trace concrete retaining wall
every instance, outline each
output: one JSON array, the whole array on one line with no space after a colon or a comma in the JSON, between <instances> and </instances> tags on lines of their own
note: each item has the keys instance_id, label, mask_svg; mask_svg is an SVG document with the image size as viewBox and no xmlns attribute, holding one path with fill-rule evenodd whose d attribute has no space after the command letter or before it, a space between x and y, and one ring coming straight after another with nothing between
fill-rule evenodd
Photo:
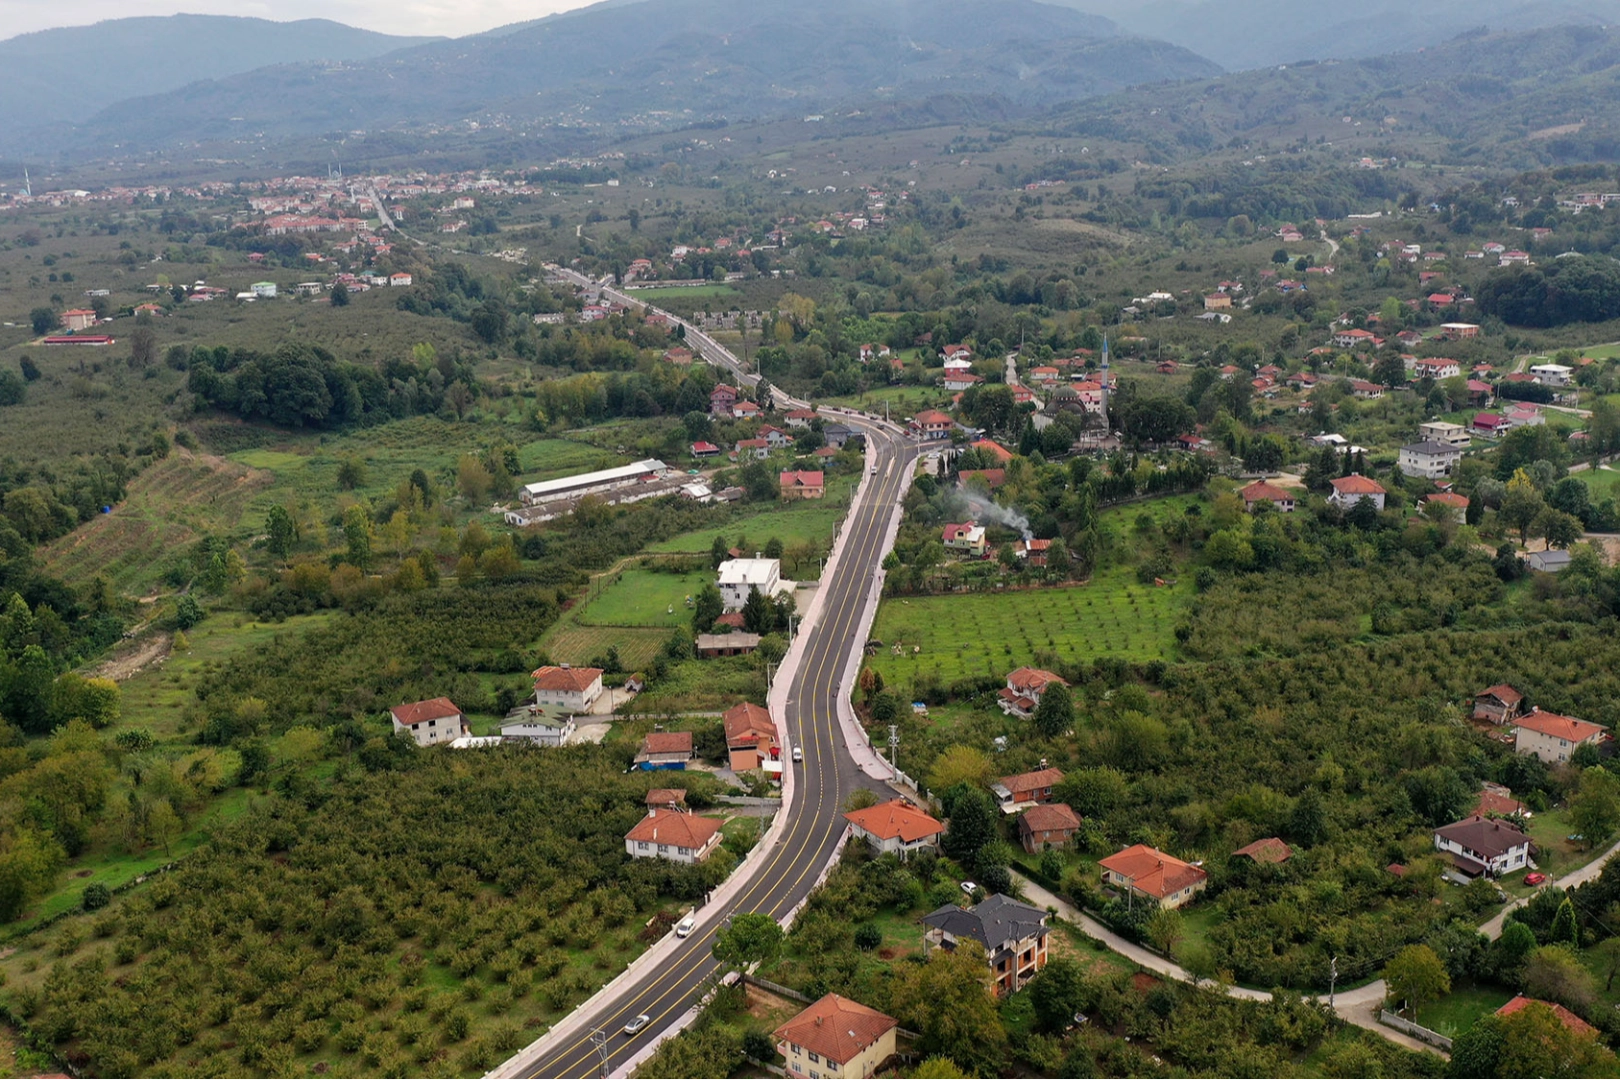
<instances>
[{"instance_id":1,"label":"concrete retaining wall","mask_svg":"<svg viewBox=\"0 0 1620 1080\"><path fill-rule=\"evenodd\" d=\"M1432 1030L1415 1023L1387 1010L1380 1010L1378 1019L1381 1023L1446 1051L1450 1052L1452 1048L1452 1040Z\"/></svg>"}]
</instances>

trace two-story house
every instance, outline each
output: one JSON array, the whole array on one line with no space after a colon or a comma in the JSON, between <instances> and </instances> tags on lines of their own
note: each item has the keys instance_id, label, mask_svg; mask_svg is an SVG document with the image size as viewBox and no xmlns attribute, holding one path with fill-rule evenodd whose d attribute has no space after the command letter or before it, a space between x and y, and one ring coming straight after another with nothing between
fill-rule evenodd
<instances>
[{"instance_id":1,"label":"two-story house","mask_svg":"<svg viewBox=\"0 0 1620 1080\"><path fill-rule=\"evenodd\" d=\"M1063 781L1064 773L1058 768L1042 768L1035 771L1003 777L991 786L991 791L1004 813L1011 813L1034 804L1051 802L1053 786Z\"/></svg>"},{"instance_id":2,"label":"two-story house","mask_svg":"<svg viewBox=\"0 0 1620 1080\"><path fill-rule=\"evenodd\" d=\"M1552 764L1568 762L1576 749L1583 745L1598 745L1608 737L1607 729L1586 721L1533 709L1529 714L1511 721L1516 752L1534 754L1543 761Z\"/></svg>"},{"instance_id":3,"label":"two-story house","mask_svg":"<svg viewBox=\"0 0 1620 1080\"><path fill-rule=\"evenodd\" d=\"M687 864L702 862L721 844L721 821L666 808L652 807L625 836L626 852L635 858L659 858Z\"/></svg>"},{"instance_id":4,"label":"two-story house","mask_svg":"<svg viewBox=\"0 0 1620 1080\"><path fill-rule=\"evenodd\" d=\"M1245 504L1245 509L1252 514L1261 503L1268 503L1279 512L1290 513L1294 511L1296 506L1296 492L1257 479L1237 492Z\"/></svg>"},{"instance_id":5,"label":"two-story house","mask_svg":"<svg viewBox=\"0 0 1620 1080\"><path fill-rule=\"evenodd\" d=\"M768 710L760 706L749 703L741 703L727 710L722 716L728 749L728 765L735 773L758 769L780 768L780 750L776 726Z\"/></svg>"},{"instance_id":6,"label":"two-story house","mask_svg":"<svg viewBox=\"0 0 1620 1080\"><path fill-rule=\"evenodd\" d=\"M1066 803L1047 803L1034 806L1019 817L1018 828L1020 843L1027 852L1034 853L1044 850L1048 847L1060 847L1067 844L1082 824L1080 816Z\"/></svg>"},{"instance_id":7,"label":"two-story house","mask_svg":"<svg viewBox=\"0 0 1620 1080\"><path fill-rule=\"evenodd\" d=\"M1481 876L1496 877L1526 868L1530 852L1530 840L1522 831L1505 821L1478 816L1471 817L1435 830L1434 841L1436 850L1449 855L1456 868L1471 877Z\"/></svg>"},{"instance_id":8,"label":"two-story house","mask_svg":"<svg viewBox=\"0 0 1620 1080\"><path fill-rule=\"evenodd\" d=\"M880 1066L895 1055L898 1023L895 1019L847 998L829 993L775 1030L777 1048L786 1062L786 1076L796 1078L838 1078L844 1080L875 1077Z\"/></svg>"},{"instance_id":9,"label":"two-story house","mask_svg":"<svg viewBox=\"0 0 1620 1080\"><path fill-rule=\"evenodd\" d=\"M541 667L533 673L535 692L535 704L540 707L576 713L586 713L602 693L602 669L573 667L567 664Z\"/></svg>"},{"instance_id":10,"label":"two-story house","mask_svg":"<svg viewBox=\"0 0 1620 1080\"><path fill-rule=\"evenodd\" d=\"M1008 674L1006 686L998 693L999 704L1004 713L1027 718L1032 715L1047 687L1054 682L1067 686L1067 682L1052 672L1028 667L1021 667Z\"/></svg>"},{"instance_id":11,"label":"two-story house","mask_svg":"<svg viewBox=\"0 0 1620 1080\"><path fill-rule=\"evenodd\" d=\"M712 389L710 397L710 412L712 416L726 418L732 417L734 408L739 396L736 388L726 384L718 384Z\"/></svg>"},{"instance_id":12,"label":"two-story house","mask_svg":"<svg viewBox=\"0 0 1620 1080\"><path fill-rule=\"evenodd\" d=\"M942 823L900 798L844 814L845 819L850 822L854 837L866 840L879 854L896 854L905 860L913 852L936 848L944 829Z\"/></svg>"},{"instance_id":13,"label":"two-story house","mask_svg":"<svg viewBox=\"0 0 1620 1080\"><path fill-rule=\"evenodd\" d=\"M926 409L917 413L909 424L912 433L925 441L937 441L948 440L954 423L947 414L934 409Z\"/></svg>"},{"instance_id":14,"label":"two-story house","mask_svg":"<svg viewBox=\"0 0 1620 1080\"><path fill-rule=\"evenodd\" d=\"M783 584L780 575L780 560L757 557L729 559L721 563L717 572L717 584L722 597L724 612L741 611L751 592L756 589L768 600L782 590Z\"/></svg>"},{"instance_id":15,"label":"two-story house","mask_svg":"<svg viewBox=\"0 0 1620 1080\"><path fill-rule=\"evenodd\" d=\"M926 946L954 949L961 940L974 940L984 948L997 995L1002 996L1017 992L1045 966L1048 958L1046 911L997 893L970 909L949 904L923 917L922 922L929 928L925 933Z\"/></svg>"},{"instance_id":16,"label":"two-story house","mask_svg":"<svg viewBox=\"0 0 1620 1080\"><path fill-rule=\"evenodd\" d=\"M970 521L965 523L953 523L945 525L942 531L942 544L946 550L982 558L985 552L986 538L985 528L974 522Z\"/></svg>"},{"instance_id":17,"label":"two-story house","mask_svg":"<svg viewBox=\"0 0 1620 1080\"><path fill-rule=\"evenodd\" d=\"M420 747L450 742L464 735L467 731L466 721L460 709L447 698L442 697L396 707L390 710L394 734L408 733Z\"/></svg>"},{"instance_id":18,"label":"two-story house","mask_svg":"<svg viewBox=\"0 0 1620 1080\"><path fill-rule=\"evenodd\" d=\"M1518 717L1523 708L1524 696L1513 687L1506 684L1497 684L1477 693L1474 698L1473 719L1499 724L1506 724Z\"/></svg>"},{"instance_id":19,"label":"two-story house","mask_svg":"<svg viewBox=\"0 0 1620 1080\"><path fill-rule=\"evenodd\" d=\"M1403 474L1409 477L1433 480L1450 476L1462 457L1462 448L1450 443L1424 440L1420 442L1405 445L1400 448L1397 466Z\"/></svg>"},{"instance_id":20,"label":"two-story house","mask_svg":"<svg viewBox=\"0 0 1620 1080\"><path fill-rule=\"evenodd\" d=\"M1370 500L1376 509L1383 511L1386 491L1380 483L1354 472L1351 476L1331 480L1333 490L1328 498L1328 502L1348 511L1364 498Z\"/></svg>"}]
</instances>

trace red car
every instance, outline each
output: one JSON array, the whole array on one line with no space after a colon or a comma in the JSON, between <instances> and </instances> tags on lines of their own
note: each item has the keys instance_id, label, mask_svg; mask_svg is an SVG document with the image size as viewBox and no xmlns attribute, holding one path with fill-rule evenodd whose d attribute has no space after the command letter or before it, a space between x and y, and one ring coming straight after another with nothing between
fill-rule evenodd
<instances>
[{"instance_id":1,"label":"red car","mask_svg":"<svg viewBox=\"0 0 1620 1080\"><path fill-rule=\"evenodd\" d=\"M1524 880L1525 885L1538 886L1542 884L1547 880L1545 874L1538 872L1533 872L1525 875Z\"/></svg>"}]
</instances>

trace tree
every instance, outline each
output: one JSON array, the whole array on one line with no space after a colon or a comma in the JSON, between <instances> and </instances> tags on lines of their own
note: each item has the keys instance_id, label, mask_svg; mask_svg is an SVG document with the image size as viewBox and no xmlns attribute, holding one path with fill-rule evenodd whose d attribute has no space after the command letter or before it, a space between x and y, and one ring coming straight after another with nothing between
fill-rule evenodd
<instances>
[{"instance_id":1,"label":"tree","mask_svg":"<svg viewBox=\"0 0 1620 1080\"><path fill-rule=\"evenodd\" d=\"M1029 985L1028 990L1037 1030L1049 1034L1061 1033L1074 1023L1073 1016L1081 1011L1085 998L1085 972L1078 962L1067 956L1053 957Z\"/></svg>"},{"instance_id":2,"label":"tree","mask_svg":"<svg viewBox=\"0 0 1620 1080\"><path fill-rule=\"evenodd\" d=\"M710 632L716 621L724 612L724 602L717 586L712 582L705 582L694 598L692 625L694 635Z\"/></svg>"},{"instance_id":3,"label":"tree","mask_svg":"<svg viewBox=\"0 0 1620 1080\"><path fill-rule=\"evenodd\" d=\"M338 282L332 286L329 298L330 306L336 308L349 306L351 298L347 285L342 282Z\"/></svg>"},{"instance_id":4,"label":"tree","mask_svg":"<svg viewBox=\"0 0 1620 1080\"><path fill-rule=\"evenodd\" d=\"M336 479L341 488L352 491L359 487L364 486L367 480L367 472L364 464L360 459L350 456L346 456L340 461Z\"/></svg>"},{"instance_id":5,"label":"tree","mask_svg":"<svg viewBox=\"0 0 1620 1080\"><path fill-rule=\"evenodd\" d=\"M1581 771L1578 791L1570 799L1570 818L1577 832L1583 835L1588 846L1594 846L1609 837L1620 824L1620 779L1601 766L1592 766Z\"/></svg>"},{"instance_id":6,"label":"tree","mask_svg":"<svg viewBox=\"0 0 1620 1080\"><path fill-rule=\"evenodd\" d=\"M742 610L744 629L750 633L765 634L774 629L774 609L757 587L751 586Z\"/></svg>"},{"instance_id":7,"label":"tree","mask_svg":"<svg viewBox=\"0 0 1620 1080\"><path fill-rule=\"evenodd\" d=\"M770 963L780 954L784 938L782 928L772 917L762 913L743 913L731 917L728 925L719 930L711 947L713 955L718 962L732 970L743 971L755 964Z\"/></svg>"},{"instance_id":8,"label":"tree","mask_svg":"<svg viewBox=\"0 0 1620 1080\"><path fill-rule=\"evenodd\" d=\"M770 559L776 559L780 560L783 556L784 546L781 540L776 537L772 537L767 542L763 550L764 557Z\"/></svg>"},{"instance_id":9,"label":"tree","mask_svg":"<svg viewBox=\"0 0 1620 1080\"><path fill-rule=\"evenodd\" d=\"M179 835L183 826L181 820L168 799L161 798L154 801L147 810L145 830L145 837L148 843L163 848L165 857L170 857L172 843Z\"/></svg>"},{"instance_id":10,"label":"tree","mask_svg":"<svg viewBox=\"0 0 1620 1080\"><path fill-rule=\"evenodd\" d=\"M1184 932L1182 918L1179 912L1173 909L1160 908L1149 918L1146 928L1146 935L1148 939L1160 953L1167 957L1172 955L1175 945L1182 939Z\"/></svg>"},{"instance_id":11,"label":"tree","mask_svg":"<svg viewBox=\"0 0 1620 1080\"><path fill-rule=\"evenodd\" d=\"M982 847L996 838L997 832L996 809L988 793L979 788L958 788L949 806L949 828L944 837L944 846L947 854L961 862L972 864Z\"/></svg>"},{"instance_id":12,"label":"tree","mask_svg":"<svg viewBox=\"0 0 1620 1080\"><path fill-rule=\"evenodd\" d=\"M27 382L34 382L41 378L41 372L36 362L29 356L25 354L19 358L19 368L23 379Z\"/></svg>"},{"instance_id":13,"label":"tree","mask_svg":"<svg viewBox=\"0 0 1620 1080\"><path fill-rule=\"evenodd\" d=\"M1110 814L1126 805L1130 797L1129 781L1123 772L1108 766L1083 768L1070 773L1054 789L1054 798L1065 802L1078 813L1087 818L1107 818Z\"/></svg>"},{"instance_id":14,"label":"tree","mask_svg":"<svg viewBox=\"0 0 1620 1080\"><path fill-rule=\"evenodd\" d=\"M131 354L129 360L129 366L134 369L143 370L151 366L157 358L156 336L150 326L137 325L130 333Z\"/></svg>"},{"instance_id":15,"label":"tree","mask_svg":"<svg viewBox=\"0 0 1620 1080\"><path fill-rule=\"evenodd\" d=\"M36 306L31 310L29 318L34 334L43 336L50 333L58 327L59 319L54 309L47 306Z\"/></svg>"},{"instance_id":16,"label":"tree","mask_svg":"<svg viewBox=\"0 0 1620 1080\"><path fill-rule=\"evenodd\" d=\"M1395 387L1404 386L1407 381L1406 371L1404 363L1399 355L1395 353L1389 353L1380 358L1373 370L1373 378L1386 387Z\"/></svg>"},{"instance_id":17,"label":"tree","mask_svg":"<svg viewBox=\"0 0 1620 1080\"><path fill-rule=\"evenodd\" d=\"M1539 1002L1533 1002L1524 1008L1506 1017L1490 1017L1480 1023L1494 1020L1501 1028L1501 1046L1494 1075L1506 1077L1572 1077L1613 1076L1618 1064L1614 1054L1591 1034L1571 1031L1551 1008Z\"/></svg>"},{"instance_id":18,"label":"tree","mask_svg":"<svg viewBox=\"0 0 1620 1080\"><path fill-rule=\"evenodd\" d=\"M928 776L930 788L935 791L944 792L961 784L973 787L985 786L994 776L994 765L984 753L973 747L956 744L949 747L936 758Z\"/></svg>"},{"instance_id":19,"label":"tree","mask_svg":"<svg viewBox=\"0 0 1620 1080\"><path fill-rule=\"evenodd\" d=\"M27 395L27 383L19 376L9 371L0 371L0 407L19 405L23 403Z\"/></svg>"},{"instance_id":20,"label":"tree","mask_svg":"<svg viewBox=\"0 0 1620 1080\"><path fill-rule=\"evenodd\" d=\"M1036 729L1046 738L1058 738L1074 725L1074 711L1071 697L1066 686L1056 681L1047 684L1032 717L1032 721Z\"/></svg>"},{"instance_id":21,"label":"tree","mask_svg":"<svg viewBox=\"0 0 1620 1080\"><path fill-rule=\"evenodd\" d=\"M352 505L344 512L344 532L346 544L345 560L352 565L362 570L368 569L372 559L371 534L371 522L364 509L358 505Z\"/></svg>"},{"instance_id":22,"label":"tree","mask_svg":"<svg viewBox=\"0 0 1620 1080\"><path fill-rule=\"evenodd\" d=\"M204 615L202 608L194 596L186 593L176 603L175 624L179 633L192 628L201 621Z\"/></svg>"},{"instance_id":23,"label":"tree","mask_svg":"<svg viewBox=\"0 0 1620 1080\"><path fill-rule=\"evenodd\" d=\"M710 560L712 569L718 569L721 563L727 561L730 557L728 545L723 535L717 534L711 543Z\"/></svg>"},{"instance_id":24,"label":"tree","mask_svg":"<svg viewBox=\"0 0 1620 1080\"><path fill-rule=\"evenodd\" d=\"M1545 538L1549 548L1567 549L1579 541L1584 531L1580 519L1570 514L1547 507L1540 511L1534 520L1532 527L1535 532Z\"/></svg>"},{"instance_id":25,"label":"tree","mask_svg":"<svg viewBox=\"0 0 1620 1080\"><path fill-rule=\"evenodd\" d=\"M986 955L979 943L963 939L954 950L935 950L926 963L907 967L895 973L892 1004L899 1019L922 1035L919 1050L926 1055L943 1055L977 1073L998 1072L1004 1066L1006 1037L997 1003L988 988Z\"/></svg>"},{"instance_id":26,"label":"tree","mask_svg":"<svg viewBox=\"0 0 1620 1080\"><path fill-rule=\"evenodd\" d=\"M1391 1000L1404 1003L1412 1015L1416 1014L1422 1004L1450 992L1451 980L1444 964L1433 950L1426 945L1411 945L1400 950L1384 969L1384 976Z\"/></svg>"},{"instance_id":27,"label":"tree","mask_svg":"<svg viewBox=\"0 0 1620 1080\"><path fill-rule=\"evenodd\" d=\"M266 516L267 550L280 561L285 561L298 537L298 530L295 520L285 507L279 504L271 507Z\"/></svg>"},{"instance_id":28,"label":"tree","mask_svg":"<svg viewBox=\"0 0 1620 1080\"><path fill-rule=\"evenodd\" d=\"M494 479L482 460L477 455L464 455L458 463L457 483L458 488L464 498L473 503L481 503L489 493Z\"/></svg>"}]
</instances>

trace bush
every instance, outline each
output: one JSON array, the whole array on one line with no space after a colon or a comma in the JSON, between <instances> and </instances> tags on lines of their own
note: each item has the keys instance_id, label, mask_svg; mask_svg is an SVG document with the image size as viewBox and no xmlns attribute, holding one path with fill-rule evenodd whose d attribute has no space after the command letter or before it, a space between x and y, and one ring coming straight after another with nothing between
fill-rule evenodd
<instances>
[{"instance_id":1,"label":"bush","mask_svg":"<svg viewBox=\"0 0 1620 1080\"><path fill-rule=\"evenodd\" d=\"M104 883L94 882L86 887L82 896L82 906L84 911L96 911L108 905L111 900L111 891Z\"/></svg>"},{"instance_id":2,"label":"bush","mask_svg":"<svg viewBox=\"0 0 1620 1080\"><path fill-rule=\"evenodd\" d=\"M855 931L854 940L855 946L863 951L871 951L881 945L883 937L880 929L875 924L867 923L862 925Z\"/></svg>"}]
</instances>

